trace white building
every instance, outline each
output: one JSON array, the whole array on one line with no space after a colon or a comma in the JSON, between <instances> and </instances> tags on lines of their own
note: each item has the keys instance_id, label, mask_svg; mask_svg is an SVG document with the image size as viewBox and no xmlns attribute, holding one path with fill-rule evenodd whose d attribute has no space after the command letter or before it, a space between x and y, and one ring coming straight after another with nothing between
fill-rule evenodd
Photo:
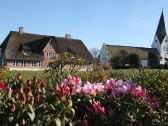
<instances>
[{"instance_id":1,"label":"white building","mask_svg":"<svg viewBox=\"0 0 168 126\"><path fill-rule=\"evenodd\" d=\"M168 62L168 36L166 30L165 24L163 11L162 11L158 25L154 38L152 45L152 48L156 48L157 50L160 54L161 60L160 59L160 64L164 64Z\"/></svg>"},{"instance_id":2,"label":"white building","mask_svg":"<svg viewBox=\"0 0 168 126\"><path fill-rule=\"evenodd\" d=\"M132 54L137 54L139 55L140 65L143 67L147 67L148 65L148 53L151 51L157 52L155 53L158 54L157 50L153 48L149 48L137 47L125 46L111 45L103 44L102 49L101 47L99 61L102 64L106 64L111 63L112 58L117 55L119 51L123 50L127 52L129 54L134 53Z\"/></svg>"}]
</instances>

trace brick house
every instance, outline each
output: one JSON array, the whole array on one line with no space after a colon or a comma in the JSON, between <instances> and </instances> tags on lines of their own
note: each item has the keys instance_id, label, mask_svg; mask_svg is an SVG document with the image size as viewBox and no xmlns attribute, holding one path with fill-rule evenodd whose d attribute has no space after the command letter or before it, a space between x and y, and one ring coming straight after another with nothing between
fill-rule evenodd
<instances>
[{"instance_id":1,"label":"brick house","mask_svg":"<svg viewBox=\"0 0 168 126\"><path fill-rule=\"evenodd\" d=\"M81 40L77 39L72 39L70 34L66 34L65 38L52 36L34 34L28 33L24 33L24 29L23 27L19 27L19 31L11 31L1 45L0 60L0 65L9 68L9 70L46 70L48 69L48 65L52 57L57 57L61 54L68 51L69 50L73 51L75 54L81 57L85 60L85 62L83 66L83 70L89 69L93 62L93 58L92 56L86 47Z\"/></svg>"}]
</instances>

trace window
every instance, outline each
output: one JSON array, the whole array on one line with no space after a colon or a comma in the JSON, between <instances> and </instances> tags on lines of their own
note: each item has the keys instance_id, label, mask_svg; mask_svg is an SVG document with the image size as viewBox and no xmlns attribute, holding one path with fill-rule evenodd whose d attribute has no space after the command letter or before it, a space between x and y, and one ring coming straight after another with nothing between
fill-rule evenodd
<instances>
[{"instance_id":1,"label":"window","mask_svg":"<svg viewBox=\"0 0 168 126\"><path fill-rule=\"evenodd\" d=\"M50 48L51 51L52 49L53 51L54 47L51 43Z\"/></svg>"},{"instance_id":2,"label":"window","mask_svg":"<svg viewBox=\"0 0 168 126\"><path fill-rule=\"evenodd\" d=\"M157 43L157 40L154 41Z\"/></svg>"},{"instance_id":3,"label":"window","mask_svg":"<svg viewBox=\"0 0 168 126\"><path fill-rule=\"evenodd\" d=\"M38 61L38 66L42 66L42 62Z\"/></svg>"},{"instance_id":4,"label":"window","mask_svg":"<svg viewBox=\"0 0 168 126\"><path fill-rule=\"evenodd\" d=\"M18 65L18 61L16 60L14 60L13 65L16 66Z\"/></svg>"},{"instance_id":5,"label":"window","mask_svg":"<svg viewBox=\"0 0 168 126\"><path fill-rule=\"evenodd\" d=\"M56 53L53 53L52 56L55 57L56 57Z\"/></svg>"},{"instance_id":6,"label":"window","mask_svg":"<svg viewBox=\"0 0 168 126\"><path fill-rule=\"evenodd\" d=\"M167 40L164 41L167 42Z\"/></svg>"},{"instance_id":7,"label":"window","mask_svg":"<svg viewBox=\"0 0 168 126\"><path fill-rule=\"evenodd\" d=\"M29 51L29 50L24 49L23 52L24 55L28 55Z\"/></svg>"},{"instance_id":8,"label":"window","mask_svg":"<svg viewBox=\"0 0 168 126\"><path fill-rule=\"evenodd\" d=\"M32 61L32 65L33 67L36 66L36 61Z\"/></svg>"},{"instance_id":9,"label":"window","mask_svg":"<svg viewBox=\"0 0 168 126\"><path fill-rule=\"evenodd\" d=\"M26 64L24 60L22 61L21 62L22 66L26 66Z\"/></svg>"},{"instance_id":10,"label":"window","mask_svg":"<svg viewBox=\"0 0 168 126\"><path fill-rule=\"evenodd\" d=\"M51 56L50 52L47 52L47 57L50 57Z\"/></svg>"}]
</instances>

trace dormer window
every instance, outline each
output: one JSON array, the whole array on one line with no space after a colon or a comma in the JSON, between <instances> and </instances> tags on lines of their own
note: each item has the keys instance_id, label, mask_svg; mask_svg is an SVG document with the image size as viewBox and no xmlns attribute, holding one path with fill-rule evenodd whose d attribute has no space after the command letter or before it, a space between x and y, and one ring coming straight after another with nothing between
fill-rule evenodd
<instances>
[{"instance_id":1,"label":"dormer window","mask_svg":"<svg viewBox=\"0 0 168 126\"><path fill-rule=\"evenodd\" d=\"M28 50L24 49L23 52L24 55L28 55Z\"/></svg>"}]
</instances>

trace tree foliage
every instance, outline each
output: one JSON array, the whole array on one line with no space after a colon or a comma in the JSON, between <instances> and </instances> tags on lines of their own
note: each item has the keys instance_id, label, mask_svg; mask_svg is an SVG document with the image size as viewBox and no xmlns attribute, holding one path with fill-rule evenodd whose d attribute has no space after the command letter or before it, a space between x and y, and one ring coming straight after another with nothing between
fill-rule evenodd
<instances>
[{"instance_id":1,"label":"tree foliage","mask_svg":"<svg viewBox=\"0 0 168 126\"><path fill-rule=\"evenodd\" d=\"M138 54L130 53L128 57L130 66L133 67L139 67L140 66L139 59L139 55Z\"/></svg>"},{"instance_id":2,"label":"tree foliage","mask_svg":"<svg viewBox=\"0 0 168 126\"><path fill-rule=\"evenodd\" d=\"M137 54L132 53L128 54L125 50L122 50L120 51L115 55L112 57L112 64L113 68L123 68L134 67L138 67L139 65L139 55Z\"/></svg>"},{"instance_id":3,"label":"tree foliage","mask_svg":"<svg viewBox=\"0 0 168 126\"><path fill-rule=\"evenodd\" d=\"M157 52L151 51L148 53L148 66L150 66L152 68L158 68L159 66L159 58L156 53Z\"/></svg>"},{"instance_id":4,"label":"tree foliage","mask_svg":"<svg viewBox=\"0 0 168 126\"><path fill-rule=\"evenodd\" d=\"M90 53L91 53L95 61L98 62L100 50L96 48L92 48L91 50L90 48Z\"/></svg>"},{"instance_id":5,"label":"tree foliage","mask_svg":"<svg viewBox=\"0 0 168 126\"><path fill-rule=\"evenodd\" d=\"M66 53L68 52L64 53L58 57L54 57L50 63L49 64L50 70L48 71L49 73L49 75L52 80L52 82L59 84L60 84L65 77L66 75L66 73L73 73L79 70L81 66L84 62L84 61L81 57L77 56L74 56L70 53Z\"/></svg>"}]
</instances>

